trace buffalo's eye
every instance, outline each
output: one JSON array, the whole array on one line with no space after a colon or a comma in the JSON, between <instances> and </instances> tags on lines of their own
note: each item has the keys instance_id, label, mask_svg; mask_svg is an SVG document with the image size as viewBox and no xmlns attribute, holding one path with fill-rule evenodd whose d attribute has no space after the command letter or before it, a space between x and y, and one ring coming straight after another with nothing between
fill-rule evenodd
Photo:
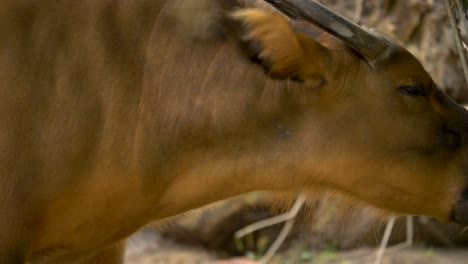
<instances>
[{"instance_id":1,"label":"buffalo's eye","mask_svg":"<svg viewBox=\"0 0 468 264\"><path fill-rule=\"evenodd\" d=\"M426 96L426 94L423 88L419 86L404 86L399 88L401 94L411 96Z\"/></svg>"}]
</instances>

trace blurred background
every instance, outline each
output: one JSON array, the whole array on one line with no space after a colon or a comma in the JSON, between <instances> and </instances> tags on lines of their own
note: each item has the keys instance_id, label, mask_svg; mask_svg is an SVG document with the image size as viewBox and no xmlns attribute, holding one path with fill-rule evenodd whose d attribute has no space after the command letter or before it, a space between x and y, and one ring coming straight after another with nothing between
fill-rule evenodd
<instances>
[{"instance_id":1,"label":"blurred background","mask_svg":"<svg viewBox=\"0 0 468 264\"><path fill-rule=\"evenodd\" d=\"M239 240L234 239L234 233L245 226L287 211L297 194L284 195L258 192L224 201L181 215L157 225L149 225L130 239L126 257L126 264L181 263L211 263L218 260L239 257L255 260L262 256L279 234L283 224L274 225L252 233ZM319 0L333 10L360 24L376 28L387 33L397 39L418 58L440 87L459 103L468 104L468 88L461 65L453 30L451 28L443 0ZM385 222L378 210L364 205L356 204L332 194L321 194L307 199L294 221L294 225L280 249L270 263L372 263L375 252L375 247L379 245L385 229ZM460 225L441 222L427 217L414 217L414 245L410 248L390 253L384 258L383 263L468 263L468 230ZM468 25L465 21L468 0L452 0L452 5L463 39L468 40ZM406 217L399 217L396 222L388 245L393 245L404 242L406 238ZM247 260L239 260L235 263L247 263ZM465 57L467 49L465 45Z\"/></svg>"}]
</instances>

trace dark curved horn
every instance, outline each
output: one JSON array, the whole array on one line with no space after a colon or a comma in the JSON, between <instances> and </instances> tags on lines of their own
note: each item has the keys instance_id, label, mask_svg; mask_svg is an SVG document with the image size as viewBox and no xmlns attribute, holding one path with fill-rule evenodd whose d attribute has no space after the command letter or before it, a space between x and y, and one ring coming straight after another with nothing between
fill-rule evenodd
<instances>
[{"instance_id":1,"label":"dark curved horn","mask_svg":"<svg viewBox=\"0 0 468 264\"><path fill-rule=\"evenodd\" d=\"M288 16L294 19L301 19L313 23L346 43L350 47L363 56L371 65L385 55L386 51L389 47L388 42L384 39L367 30L362 28L351 21L343 17L336 14L317 2L312 0L264 0Z\"/></svg>"}]
</instances>

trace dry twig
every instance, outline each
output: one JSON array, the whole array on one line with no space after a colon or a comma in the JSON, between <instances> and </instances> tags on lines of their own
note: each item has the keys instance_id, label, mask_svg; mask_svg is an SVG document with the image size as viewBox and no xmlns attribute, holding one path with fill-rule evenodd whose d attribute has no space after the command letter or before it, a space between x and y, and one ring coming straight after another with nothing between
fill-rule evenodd
<instances>
[{"instance_id":1,"label":"dry twig","mask_svg":"<svg viewBox=\"0 0 468 264\"><path fill-rule=\"evenodd\" d=\"M364 0L356 0L355 6L354 15L353 21L357 23L359 23L361 19L362 15Z\"/></svg>"},{"instance_id":2,"label":"dry twig","mask_svg":"<svg viewBox=\"0 0 468 264\"><path fill-rule=\"evenodd\" d=\"M458 27L457 21L454 15L452 8L453 4L452 5L451 0L445 0L445 6L450 23L451 26L455 37L456 44L463 70L466 81L468 85L468 65L467 60L464 53L463 41L461 37L460 31Z\"/></svg>"},{"instance_id":3,"label":"dry twig","mask_svg":"<svg viewBox=\"0 0 468 264\"><path fill-rule=\"evenodd\" d=\"M234 235L237 242L243 237L257 230L284 222L286 222L282 229L279 235L275 240L266 253L259 262L263 264L268 262L277 251L289 233L294 223L295 218L306 200L306 196L304 194L300 194L289 211L283 214L266 219L255 223L245 227L237 231Z\"/></svg>"}]
</instances>

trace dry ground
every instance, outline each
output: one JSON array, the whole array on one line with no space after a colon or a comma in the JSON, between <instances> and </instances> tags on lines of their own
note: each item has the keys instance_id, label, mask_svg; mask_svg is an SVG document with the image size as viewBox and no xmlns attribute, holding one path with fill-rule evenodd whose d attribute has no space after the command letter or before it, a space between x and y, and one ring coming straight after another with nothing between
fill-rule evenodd
<instances>
[{"instance_id":1,"label":"dry ground","mask_svg":"<svg viewBox=\"0 0 468 264\"><path fill-rule=\"evenodd\" d=\"M228 259L220 262L223 258L217 253L198 248L181 245L164 238L155 231L144 230L133 236L129 241L125 264L201 264L207 263L228 264L254 264L255 262L245 259ZM311 252L301 246L296 244L286 251L281 253L270 262L273 264L302 263L321 264L330 263L343 264L366 263L372 263L372 258L363 258L363 256L371 256L375 253L374 249L365 248L342 252L330 251L316 252L318 253ZM419 248L411 248L388 254L384 259L383 264L464 264L468 263L468 249L463 249L453 250L441 249Z\"/></svg>"}]
</instances>

